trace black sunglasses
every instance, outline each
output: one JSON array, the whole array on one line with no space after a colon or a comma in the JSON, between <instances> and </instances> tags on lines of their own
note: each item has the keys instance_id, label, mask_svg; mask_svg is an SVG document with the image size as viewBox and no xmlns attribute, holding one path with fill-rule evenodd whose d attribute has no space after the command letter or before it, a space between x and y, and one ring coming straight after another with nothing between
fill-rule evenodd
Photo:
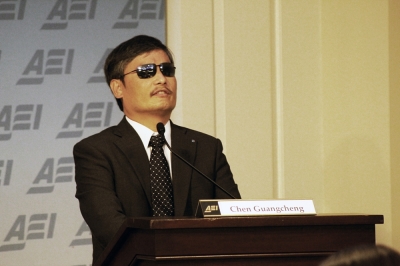
<instances>
[{"instance_id":1,"label":"black sunglasses","mask_svg":"<svg viewBox=\"0 0 400 266\"><path fill-rule=\"evenodd\" d=\"M159 67L162 74L167 77L174 77L175 75L175 68L174 64L170 63L162 63L158 65L154 64L147 64L139 66L138 68L134 70L124 74L119 79L123 79L124 76L129 74L132 73L136 72L139 78L142 79L147 79L155 76L155 75L157 71L157 67Z\"/></svg>"}]
</instances>

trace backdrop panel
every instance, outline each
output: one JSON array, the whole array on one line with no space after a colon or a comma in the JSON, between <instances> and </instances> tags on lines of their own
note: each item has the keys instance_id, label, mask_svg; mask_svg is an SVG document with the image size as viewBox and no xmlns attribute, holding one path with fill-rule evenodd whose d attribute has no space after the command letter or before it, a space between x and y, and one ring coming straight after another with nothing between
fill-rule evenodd
<instances>
[{"instance_id":1,"label":"backdrop panel","mask_svg":"<svg viewBox=\"0 0 400 266\"><path fill-rule=\"evenodd\" d=\"M0 222L0 265L90 265L92 249L90 232L79 211L78 202L74 197L75 189L72 147L78 141L120 121L122 115L105 81L102 68L105 58L113 47L135 35L146 34L165 40L165 2L160 0L0 0Z\"/></svg>"}]
</instances>

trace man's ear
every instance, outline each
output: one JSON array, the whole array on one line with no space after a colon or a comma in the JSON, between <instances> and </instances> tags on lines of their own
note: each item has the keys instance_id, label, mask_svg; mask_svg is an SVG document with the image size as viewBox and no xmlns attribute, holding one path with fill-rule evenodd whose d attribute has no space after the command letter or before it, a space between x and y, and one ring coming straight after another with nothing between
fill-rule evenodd
<instances>
[{"instance_id":1,"label":"man's ear","mask_svg":"<svg viewBox=\"0 0 400 266\"><path fill-rule=\"evenodd\" d=\"M121 80L117 79L112 79L110 82L110 87L113 94L115 98L119 99L123 98L123 85Z\"/></svg>"}]
</instances>

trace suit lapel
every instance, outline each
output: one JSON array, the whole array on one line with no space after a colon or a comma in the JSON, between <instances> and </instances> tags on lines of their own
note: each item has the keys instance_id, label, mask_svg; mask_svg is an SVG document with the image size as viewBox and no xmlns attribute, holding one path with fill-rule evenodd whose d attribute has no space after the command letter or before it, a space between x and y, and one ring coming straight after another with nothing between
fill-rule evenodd
<instances>
[{"instance_id":1,"label":"suit lapel","mask_svg":"<svg viewBox=\"0 0 400 266\"><path fill-rule=\"evenodd\" d=\"M178 158L174 155L171 155L172 161L172 168L173 184L175 204L175 216L183 216L185 209L189 191L192 175L193 170ZM171 123L171 147L173 151L182 157L190 163L193 164L195 159L196 149L196 142L188 137L186 134L186 129L178 127Z\"/></svg>"},{"instance_id":2,"label":"suit lapel","mask_svg":"<svg viewBox=\"0 0 400 266\"><path fill-rule=\"evenodd\" d=\"M128 159L133 170L132 176L138 178L145 192L148 201L151 206L151 192L149 166L149 161L145 150L139 136L133 128L129 124L124 117L113 132L119 137L115 142L115 144L118 148ZM183 216L188 198L191 180L193 170L178 158L172 154L172 166L173 184L175 204L175 216ZM186 135L186 129L177 126L171 123L171 148L176 153L192 164L194 163L197 143Z\"/></svg>"},{"instance_id":3,"label":"suit lapel","mask_svg":"<svg viewBox=\"0 0 400 266\"><path fill-rule=\"evenodd\" d=\"M115 144L128 159L133 170L132 177L138 178L145 192L148 201L151 206L151 197L149 165L149 161L145 150L142 142L139 136L136 132L124 117L115 129L114 134L120 137L115 141Z\"/></svg>"}]
</instances>

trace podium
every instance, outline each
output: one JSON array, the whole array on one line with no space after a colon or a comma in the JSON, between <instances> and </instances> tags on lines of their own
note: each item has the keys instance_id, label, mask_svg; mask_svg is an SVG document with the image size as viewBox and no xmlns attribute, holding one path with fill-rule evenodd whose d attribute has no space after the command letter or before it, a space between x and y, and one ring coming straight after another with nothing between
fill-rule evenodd
<instances>
[{"instance_id":1,"label":"podium","mask_svg":"<svg viewBox=\"0 0 400 266\"><path fill-rule=\"evenodd\" d=\"M308 216L274 216L252 217L223 217L213 218L165 217L128 218L94 265L211 265L253 265L308 266L317 265L328 256L343 248L364 243L375 243L375 224L383 224L383 215L366 215L358 214L334 215L323 214Z\"/></svg>"}]
</instances>

